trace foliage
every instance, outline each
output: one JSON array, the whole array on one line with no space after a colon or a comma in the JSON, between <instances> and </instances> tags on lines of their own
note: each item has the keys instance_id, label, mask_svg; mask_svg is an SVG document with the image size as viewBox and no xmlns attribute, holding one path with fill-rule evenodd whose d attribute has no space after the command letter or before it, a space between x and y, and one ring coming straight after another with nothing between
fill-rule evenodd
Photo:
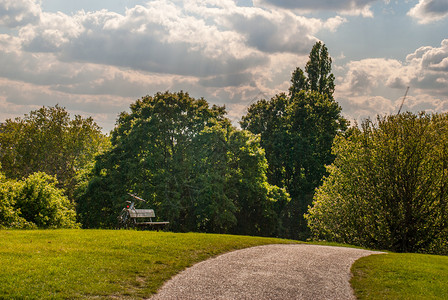
<instances>
[{"instance_id":1,"label":"foliage","mask_svg":"<svg viewBox=\"0 0 448 300\"><path fill-rule=\"evenodd\" d=\"M21 118L11 119L0 125L0 161L3 171L8 178L19 179L26 177L36 172L43 172L58 177L58 187L63 188L72 200L74 191L81 178L92 165L93 158L108 146L108 139L101 132L97 124L90 118L83 118L78 115L71 119L68 112L63 108L57 105L53 107L43 107Z\"/></svg>"},{"instance_id":2,"label":"foliage","mask_svg":"<svg viewBox=\"0 0 448 300\"><path fill-rule=\"evenodd\" d=\"M170 221L171 229L176 231L235 232L249 234L269 235L275 234L279 224L275 210L277 203L288 201L288 196L284 190L274 188L267 183L265 173L267 164L258 139L248 132L236 130L224 116L225 108L214 106L210 108L204 99L195 100L185 93L172 93L166 92L143 98L131 105L131 113L122 113L112 134L112 149L98 158L94 172L94 176L79 199L79 212L83 225L87 227L114 226L118 214L127 198L127 192L136 193L148 201L147 205L156 210L158 216Z\"/></svg>"},{"instance_id":3,"label":"foliage","mask_svg":"<svg viewBox=\"0 0 448 300\"><path fill-rule=\"evenodd\" d=\"M17 201L16 206L20 211L21 216L29 222L36 224L40 228L73 228L78 226L76 223L76 215L74 206L64 194L62 190L56 187L57 182L56 178L41 172L31 174L31 175L25 179L17 194Z\"/></svg>"},{"instance_id":4,"label":"foliage","mask_svg":"<svg viewBox=\"0 0 448 300\"><path fill-rule=\"evenodd\" d=\"M33 224L21 217L20 210L15 207L16 204L17 194L20 188L20 183L12 180L7 180L4 175L0 172L0 228L28 228L33 227Z\"/></svg>"},{"instance_id":5,"label":"foliage","mask_svg":"<svg viewBox=\"0 0 448 300\"><path fill-rule=\"evenodd\" d=\"M399 252L420 252L448 254L448 216L447 212L448 204L448 115L406 114L379 117L376 124L369 120L363 121L361 129L353 129L348 137L341 136L336 139L333 149L336 159L328 169L329 173L321 187L317 190L313 204L306 217L309 225L315 237L345 243L349 243L377 249L387 249Z\"/></svg>"},{"instance_id":6,"label":"foliage","mask_svg":"<svg viewBox=\"0 0 448 300\"><path fill-rule=\"evenodd\" d=\"M0 269L0 299L129 299L147 299L159 289L165 281L186 268L200 261L234 250L261 245L295 243L291 241L271 238L191 233L175 233L123 230L44 230L22 231L0 230L0 265L5 266Z\"/></svg>"},{"instance_id":7,"label":"foliage","mask_svg":"<svg viewBox=\"0 0 448 300\"><path fill-rule=\"evenodd\" d=\"M77 227L75 211L73 205L64 194L64 191L56 187L57 180L52 176L42 173L35 173L24 179L19 181L5 179L7 178L0 172L0 228L72 228Z\"/></svg>"},{"instance_id":8,"label":"foliage","mask_svg":"<svg viewBox=\"0 0 448 300\"><path fill-rule=\"evenodd\" d=\"M331 66L332 60L325 45L318 41L313 47L309 55L309 60L306 65L305 70L307 78L301 68L299 67L293 72L291 80L291 86L289 91L292 98L301 91L315 91L322 95L325 95L332 100L335 86L334 81L335 80L334 76L331 72Z\"/></svg>"},{"instance_id":9,"label":"foliage","mask_svg":"<svg viewBox=\"0 0 448 300\"><path fill-rule=\"evenodd\" d=\"M260 144L266 150L266 157L269 165L267 174L269 183L286 189L291 196L292 201L284 208L282 217L284 225L282 235L293 238L307 238L307 227L303 216L312 200L314 189L320 184L322 176L326 174L325 166L333 161L334 157L331 153L331 148L333 140L337 133L346 129L348 123L341 115L341 107L333 100L334 82L334 77L331 73L331 59L325 46L319 42L313 48L310 54L310 59L306 66L307 78L301 69L297 68L292 75L289 97L285 94L280 94L269 100L261 100L250 106L246 115L242 118L241 127L261 136Z\"/></svg>"},{"instance_id":10,"label":"foliage","mask_svg":"<svg viewBox=\"0 0 448 300\"><path fill-rule=\"evenodd\" d=\"M405 254L390 253L385 255L373 255L361 258L354 263L351 269L353 276L351 280L351 284L354 290L357 299L391 299L395 300L416 299L445 299L448 294L448 257L444 256L405 253Z\"/></svg>"}]
</instances>

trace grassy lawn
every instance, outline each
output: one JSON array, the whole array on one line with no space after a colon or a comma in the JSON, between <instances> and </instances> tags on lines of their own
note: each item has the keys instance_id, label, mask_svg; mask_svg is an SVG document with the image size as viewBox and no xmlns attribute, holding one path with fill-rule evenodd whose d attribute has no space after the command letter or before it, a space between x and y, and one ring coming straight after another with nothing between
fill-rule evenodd
<instances>
[{"instance_id":1,"label":"grassy lawn","mask_svg":"<svg viewBox=\"0 0 448 300\"><path fill-rule=\"evenodd\" d=\"M354 276L351 281L352 286L358 299L448 299L448 257L443 256L416 254L404 254L390 253L382 255L374 255L362 258L356 262L352 267L352 272Z\"/></svg>"},{"instance_id":2,"label":"grassy lawn","mask_svg":"<svg viewBox=\"0 0 448 300\"><path fill-rule=\"evenodd\" d=\"M138 299L149 297L170 277L194 263L228 251L254 246L275 243L294 243L287 240L254 237L193 233L181 234L161 232L122 230L36 230L29 231L13 230L0 230L0 299L71 299L84 298L107 299ZM359 299L447 299L448 291L448 257L431 255L390 253L385 255L374 255L360 259L352 267L353 276L351 283Z\"/></svg>"},{"instance_id":3,"label":"grassy lawn","mask_svg":"<svg viewBox=\"0 0 448 300\"><path fill-rule=\"evenodd\" d=\"M88 298L102 299L119 298L137 299L150 296L170 277L194 263L222 253L241 248L274 243L292 243L292 241L278 239L238 236L193 233L181 234L162 232L119 230L34 230L30 231L12 230L0 230L0 299L65 299Z\"/></svg>"}]
</instances>

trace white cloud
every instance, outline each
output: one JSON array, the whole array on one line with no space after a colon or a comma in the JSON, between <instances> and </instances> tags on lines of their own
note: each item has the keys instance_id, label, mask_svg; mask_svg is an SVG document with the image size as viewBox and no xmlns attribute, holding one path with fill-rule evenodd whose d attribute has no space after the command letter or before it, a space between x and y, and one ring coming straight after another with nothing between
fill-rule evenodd
<instances>
[{"instance_id":1,"label":"white cloud","mask_svg":"<svg viewBox=\"0 0 448 300\"><path fill-rule=\"evenodd\" d=\"M230 32L238 33L245 45L266 53L284 52L299 53L307 53L317 39L314 36L317 32L325 27L325 21L314 18L306 18L285 10L277 10L265 9L254 7L238 7L232 2L217 3L211 7L209 2L188 1L186 8L189 12L196 14L210 21L215 22L218 27ZM333 24L335 28L340 24Z\"/></svg>"},{"instance_id":2,"label":"white cloud","mask_svg":"<svg viewBox=\"0 0 448 300\"><path fill-rule=\"evenodd\" d=\"M266 53L287 52L299 54L308 54L312 46L317 41L315 34L321 30L328 30L335 31L340 25L346 21L344 18L336 17L325 20L304 17L287 10L283 10L257 7L237 7L233 1L206 1L188 0L185 6L186 10L216 24L219 28L223 28L229 32L237 32L243 38L246 45Z\"/></svg>"},{"instance_id":3,"label":"white cloud","mask_svg":"<svg viewBox=\"0 0 448 300\"><path fill-rule=\"evenodd\" d=\"M106 129L112 128L117 114L141 96L167 90L186 90L194 97L205 97L211 104L226 104L231 118L236 120L252 100L271 97L289 89L291 72L298 66L304 67L313 44L321 33L336 31L348 19L337 15L328 16L328 10L343 14L372 15L370 8L378 0L308 1L254 1L254 6L242 7L232 0L156 0L132 7L121 13L104 10L90 12L80 11L70 15L42 11L40 2L28 0L0 0L0 29L4 29L0 35L0 122L8 117L20 115L40 106L60 104L77 113L91 115ZM367 59L348 63L343 66L334 66L335 70L343 75L337 83L336 97L341 103L345 112L355 115L366 115L387 110L394 111L407 85L411 86L409 105L415 108L424 106L439 109L446 107L448 58L446 54L448 41L443 41L441 47L423 47L410 54L404 62L391 59ZM280 8L295 4L301 11L325 11L326 18L308 17L295 10ZM434 97L423 97L430 94Z\"/></svg>"},{"instance_id":4,"label":"white cloud","mask_svg":"<svg viewBox=\"0 0 448 300\"><path fill-rule=\"evenodd\" d=\"M348 63L345 67L347 71L341 83L337 87L337 89L345 94L355 96L370 95L380 88L387 87L395 87L398 82L409 82L407 75L402 63L396 60L378 59L366 59L359 61L353 61ZM403 84L397 87L399 88L403 88Z\"/></svg>"},{"instance_id":5,"label":"white cloud","mask_svg":"<svg viewBox=\"0 0 448 300\"><path fill-rule=\"evenodd\" d=\"M215 24L206 24L202 19L198 19L185 13L181 7L175 6L170 2L161 0L149 2L145 7L139 6L129 9L122 15L104 10L91 13L80 12L73 16L69 16L62 13L42 13L39 24L29 24L20 29L19 36L22 41L22 48L29 52L53 52L62 60L68 62L78 61L128 67L145 71L169 74L204 76L237 73L242 72L256 65L263 64L268 61L268 57L256 49L248 48L243 37L239 34L228 30L219 30Z\"/></svg>"},{"instance_id":6,"label":"white cloud","mask_svg":"<svg viewBox=\"0 0 448 300\"><path fill-rule=\"evenodd\" d=\"M409 110L415 112L424 110L428 112L446 112L448 108L448 40L443 40L440 47L422 47L408 55L405 62L387 59L366 59L347 63L344 67L345 75L336 87L336 97L343 107L343 111L354 119L365 117L367 113L376 114L395 113L400 104L407 86L410 86L410 93L406 100L403 110Z\"/></svg>"},{"instance_id":7,"label":"white cloud","mask_svg":"<svg viewBox=\"0 0 448 300\"><path fill-rule=\"evenodd\" d=\"M78 21L77 18L73 18L60 12L58 13L42 13L39 24L29 24L21 28L19 32L19 36L22 40L23 49L30 52L57 52L59 51L72 40L78 38L84 28Z\"/></svg>"},{"instance_id":8,"label":"white cloud","mask_svg":"<svg viewBox=\"0 0 448 300\"><path fill-rule=\"evenodd\" d=\"M419 0L419 3L408 12L408 15L418 20L419 23L424 24L433 22L438 21L447 17L448 17L448 0Z\"/></svg>"},{"instance_id":9,"label":"white cloud","mask_svg":"<svg viewBox=\"0 0 448 300\"><path fill-rule=\"evenodd\" d=\"M435 113L448 112L448 98L444 97L438 97L426 94L422 94L414 96L408 97L404 103L403 107L408 110L416 112L425 111L429 113Z\"/></svg>"},{"instance_id":10,"label":"white cloud","mask_svg":"<svg viewBox=\"0 0 448 300\"><path fill-rule=\"evenodd\" d=\"M429 91L433 94L439 94L448 98L448 87L444 86L448 79L448 38L441 42L441 47L433 47L427 46L419 48L407 56L405 62L401 62L397 60L377 59L366 59L359 61L349 62L345 67L347 71L339 87L345 94L360 95L365 95L375 93L375 91L384 88L395 88L402 89L407 86L420 91Z\"/></svg>"},{"instance_id":11,"label":"white cloud","mask_svg":"<svg viewBox=\"0 0 448 300\"><path fill-rule=\"evenodd\" d=\"M304 61L316 39L315 34L323 30L335 31L346 19L335 17L325 20L300 16L285 10L251 7L238 7L232 0L218 1L186 0L178 1L156 0L129 8L122 14L103 10L91 12L80 11L72 15L61 13L41 12L40 2L18 1L15 5L17 13L10 10L3 19L3 25L12 26L12 19L22 20L15 35L0 35L0 76L14 82L13 86L25 85L24 91L36 90L36 97L25 94L18 88L6 90L4 101L18 105L30 105L45 104L44 97L63 102L67 99L95 99L90 103L99 103L99 97L124 99L125 95L133 98L163 90L186 90L198 97L204 96L212 102L229 102L248 101L261 92L270 97L288 86L290 74L296 66ZM36 15L26 22L20 15ZM3 6L11 6L13 2L2 1Z\"/></svg>"},{"instance_id":12,"label":"white cloud","mask_svg":"<svg viewBox=\"0 0 448 300\"><path fill-rule=\"evenodd\" d=\"M375 118L376 115L383 115L393 113L396 109L394 102L387 98L380 96L365 96L343 97L339 96L337 100L343 109L342 110L343 115L350 121L355 121L360 122L365 119L370 118Z\"/></svg>"},{"instance_id":13,"label":"white cloud","mask_svg":"<svg viewBox=\"0 0 448 300\"><path fill-rule=\"evenodd\" d=\"M0 25L13 28L19 26L25 25L31 23L35 23L39 21L41 12L40 1L30 0L0 0Z\"/></svg>"},{"instance_id":14,"label":"white cloud","mask_svg":"<svg viewBox=\"0 0 448 300\"><path fill-rule=\"evenodd\" d=\"M315 0L311 1L307 0L254 0L254 4L259 6L278 7L286 9L293 9L301 11L332 11L349 15L361 15L365 17L372 17L373 14L370 8L373 3L378 2L378 0L341 0L337 1L331 0ZM385 3L390 2L386 0Z\"/></svg>"},{"instance_id":15,"label":"white cloud","mask_svg":"<svg viewBox=\"0 0 448 300\"><path fill-rule=\"evenodd\" d=\"M51 87L32 84L0 78L0 121L22 115L43 106L53 106L57 104L68 109L71 112L85 116L91 116L95 119L97 123L107 131L113 127L118 113L127 109L132 101L136 100L131 98L107 95L78 95L55 91Z\"/></svg>"},{"instance_id":16,"label":"white cloud","mask_svg":"<svg viewBox=\"0 0 448 300\"><path fill-rule=\"evenodd\" d=\"M406 60L410 66L414 68L415 72L414 76L410 79L410 84L423 91L426 91L447 98L448 96L448 87L446 83L448 80L448 39L446 39L441 42L441 47L422 47L418 49L413 53L407 56Z\"/></svg>"},{"instance_id":17,"label":"white cloud","mask_svg":"<svg viewBox=\"0 0 448 300\"><path fill-rule=\"evenodd\" d=\"M347 22L347 19L339 16L335 16L337 17L329 18L324 24L324 28L328 29L329 31L334 32L337 30L340 25Z\"/></svg>"}]
</instances>

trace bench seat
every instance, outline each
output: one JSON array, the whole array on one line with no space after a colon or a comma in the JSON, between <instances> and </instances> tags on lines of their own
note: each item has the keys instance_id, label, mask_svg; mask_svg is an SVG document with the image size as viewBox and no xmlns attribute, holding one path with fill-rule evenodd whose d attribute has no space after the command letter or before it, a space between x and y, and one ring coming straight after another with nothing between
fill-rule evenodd
<instances>
[{"instance_id":1,"label":"bench seat","mask_svg":"<svg viewBox=\"0 0 448 300\"><path fill-rule=\"evenodd\" d=\"M129 209L129 213L131 218L153 218L155 217L155 213L153 209Z\"/></svg>"},{"instance_id":2,"label":"bench seat","mask_svg":"<svg viewBox=\"0 0 448 300\"><path fill-rule=\"evenodd\" d=\"M145 225L154 226L158 226L167 225L170 223L165 221L164 222L160 222L152 221L152 218L155 218L155 213L153 209L129 209L129 215L131 219L132 221L133 219L133 225L140 226L147 226ZM141 219L145 218L148 219L149 217L149 221L138 221L136 220L140 218Z\"/></svg>"}]
</instances>

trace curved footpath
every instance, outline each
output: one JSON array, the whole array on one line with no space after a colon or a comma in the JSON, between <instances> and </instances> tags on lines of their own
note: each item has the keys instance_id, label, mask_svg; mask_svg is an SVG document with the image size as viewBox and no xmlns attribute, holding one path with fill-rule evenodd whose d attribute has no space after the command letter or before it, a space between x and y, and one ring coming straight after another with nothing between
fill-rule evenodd
<instances>
[{"instance_id":1,"label":"curved footpath","mask_svg":"<svg viewBox=\"0 0 448 300\"><path fill-rule=\"evenodd\" d=\"M254 247L227 253L199 263L180 273L167 282L151 300L168 299L345 299L355 299L349 281L351 276L350 269L352 264L361 257L381 253L372 251L348 248L299 244L297 245L270 245Z\"/></svg>"}]
</instances>

